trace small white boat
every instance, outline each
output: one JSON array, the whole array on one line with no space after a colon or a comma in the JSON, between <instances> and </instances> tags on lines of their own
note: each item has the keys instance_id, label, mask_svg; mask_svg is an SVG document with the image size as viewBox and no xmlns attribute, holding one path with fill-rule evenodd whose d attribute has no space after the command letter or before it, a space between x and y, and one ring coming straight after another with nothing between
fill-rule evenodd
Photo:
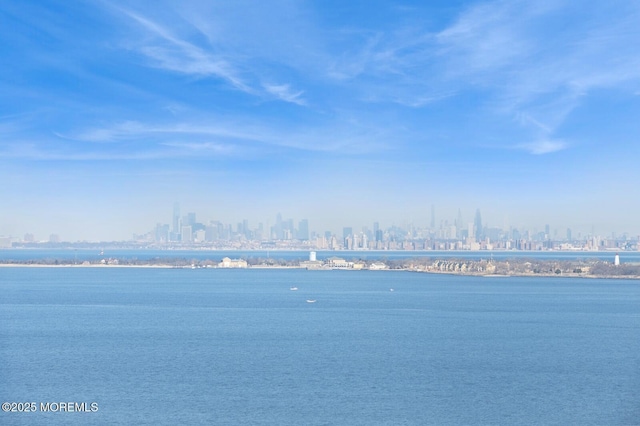
<instances>
[{"instance_id":1,"label":"small white boat","mask_svg":"<svg viewBox=\"0 0 640 426\"><path fill-rule=\"evenodd\" d=\"M316 303L316 300L314 299L307 299L306 302L309 303Z\"/></svg>"},{"instance_id":2,"label":"small white boat","mask_svg":"<svg viewBox=\"0 0 640 426\"><path fill-rule=\"evenodd\" d=\"M389 291L391 292L394 292L394 289L392 288L391 287Z\"/></svg>"},{"instance_id":3,"label":"small white boat","mask_svg":"<svg viewBox=\"0 0 640 426\"><path fill-rule=\"evenodd\" d=\"M298 288L294 286L289 288L291 289L289 290L293 291L297 291L298 289Z\"/></svg>"}]
</instances>

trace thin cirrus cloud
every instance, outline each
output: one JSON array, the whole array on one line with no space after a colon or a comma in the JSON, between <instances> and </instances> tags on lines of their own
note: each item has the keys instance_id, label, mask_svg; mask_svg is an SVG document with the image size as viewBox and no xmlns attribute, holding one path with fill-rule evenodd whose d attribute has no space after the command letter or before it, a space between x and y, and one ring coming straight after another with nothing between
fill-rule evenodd
<instances>
[{"instance_id":1,"label":"thin cirrus cloud","mask_svg":"<svg viewBox=\"0 0 640 426\"><path fill-rule=\"evenodd\" d=\"M189 75L218 78L227 82L236 89L247 94L262 97L269 97L302 106L306 104L301 96L303 91L292 89L290 83L282 84L254 84L253 81L260 78L253 72L249 72L241 60L223 52L222 46L215 46L208 37L208 42L200 46L174 33L171 28L162 25L138 13L122 8L117 8L122 14L138 24L139 28L143 30L146 36L136 43L136 48L139 52L152 60L154 66L167 70ZM191 30L196 32L201 31L189 22L185 21Z\"/></svg>"},{"instance_id":2,"label":"thin cirrus cloud","mask_svg":"<svg viewBox=\"0 0 640 426\"><path fill-rule=\"evenodd\" d=\"M532 139L557 140L556 135L571 114L586 101L591 93L600 89L636 90L640 77L640 58L633 49L640 41L640 34L636 29L640 14L638 6L626 3L620 8L608 8L561 1L535 2L498 0L473 4L464 9L454 20L439 31L421 31L417 28L364 35L360 50L341 56L331 66L329 75L339 81L347 80L367 95L361 99L376 102L395 102L407 107L422 108L450 98L476 92L481 94L478 112L513 120L532 133ZM541 142L532 145L531 154L551 153L568 148L567 144ZM575 19L567 22L567 15L575 15Z\"/></svg>"},{"instance_id":3,"label":"thin cirrus cloud","mask_svg":"<svg viewBox=\"0 0 640 426\"><path fill-rule=\"evenodd\" d=\"M279 99L288 102L296 104L301 106L306 104L305 100L302 97L303 91L292 91L290 85L286 84L276 85L278 84L263 84L263 86L267 92L272 94Z\"/></svg>"},{"instance_id":4,"label":"thin cirrus cloud","mask_svg":"<svg viewBox=\"0 0 640 426\"><path fill-rule=\"evenodd\" d=\"M212 52L208 51L180 38L172 33L171 30L141 15L122 8L117 8L120 12L138 24L140 28L144 30L149 37L146 41L141 41L137 47L140 52L155 61L155 65L162 68L181 73L207 76L212 75L227 81L233 86L242 91L251 92L250 88L241 80L228 61Z\"/></svg>"},{"instance_id":5,"label":"thin cirrus cloud","mask_svg":"<svg viewBox=\"0 0 640 426\"><path fill-rule=\"evenodd\" d=\"M528 152L535 155L540 155L547 154L563 150L568 147L567 143L561 140L553 140L547 139L545 140L538 140L533 142L522 144L517 145L517 148Z\"/></svg>"},{"instance_id":6,"label":"thin cirrus cloud","mask_svg":"<svg viewBox=\"0 0 640 426\"><path fill-rule=\"evenodd\" d=\"M145 140L151 137L156 137L164 135L200 135L208 137L217 137L226 139L247 140L264 141L265 137L256 132L244 131L238 131L239 126L217 126L200 124L184 123L166 125L150 124L134 121L126 121L106 127L92 128L69 135L58 134L59 136L80 141L95 142L113 142L125 140Z\"/></svg>"},{"instance_id":7,"label":"thin cirrus cloud","mask_svg":"<svg viewBox=\"0 0 640 426\"><path fill-rule=\"evenodd\" d=\"M333 45L320 43L316 40L303 40L298 44L321 47L316 56L328 58L324 86L313 88L334 90L342 95L329 101L329 109L341 108L336 99L351 99L363 103L393 103L401 107L424 108L472 90L481 90L487 95L480 107L490 114L503 115L517 122L523 114L531 118L523 126L532 132L532 139L557 139L556 132L590 91L602 87L615 86L638 77L638 61L629 49L620 49L620 44L633 19L614 19L616 24L595 26L575 24L575 29L559 36L557 30L545 36L545 29L576 8L565 2L529 2L500 0L472 5L462 11L454 21L438 31L424 31L415 26L387 31L339 31L338 42ZM183 74L221 79L235 89L259 98L274 99L304 107L310 106L317 95L310 86L304 90L293 87L305 84L305 78L294 72L305 68L283 56L280 65L293 69L296 83L265 82L243 55L242 44L234 54L229 53L229 34L222 31L216 37L185 19L178 25L163 24L140 13L121 8L120 12L134 23L143 34L134 44L138 52L152 60L153 66ZM608 51L617 51L619 67L607 67ZM532 153L553 153L559 149L531 149Z\"/></svg>"},{"instance_id":8,"label":"thin cirrus cloud","mask_svg":"<svg viewBox=\"0 0 640 426\"><path fill-rule=\"evenodd\" d=\"M640 33L636 30L640 12L637 6L601 10L597 7L559 1L545 2L504 1L500 0L474 6L462 14L456 23L438 34L447 74L455 81L469 82L491 92L496 105L501 112L516 116L526 114L549 134L553 133L591 91L603 88L623 87L631 81L640 80L640 61L633 48L640 40ZM557 151L561 143L539 143L532 153L548 153ZM569 29L564 29L567 12L576 14ZM596 16L603 11L603 17Z\"/></svg>"},{"instance_id":9,"label":"thin cirrus cloud","mask_svg":"<svg viewBox=\"0 0 640 426\"><path fill-rule=\"evenodd\" d=\"M73 133L54 133L60 139L96 144L125 144L130 149L141 149L147 146L185 148L185 155L214 154L237 155L248 150L268 152L274 149L284 149L300 152L316 152L350 154L363 154L388 150L390 145L386 142L391 135L389 129L382 126L375 127L352 120L328 125L301 126L296 128L291 126L266 126L259 121L238 121L231 123L221 119L219 124L202 124L213 120L210 118L187 122L175 122L171 124L153 124L134 121L127 121L104 127L89 128Z\"/></svg>"}]
</instances>

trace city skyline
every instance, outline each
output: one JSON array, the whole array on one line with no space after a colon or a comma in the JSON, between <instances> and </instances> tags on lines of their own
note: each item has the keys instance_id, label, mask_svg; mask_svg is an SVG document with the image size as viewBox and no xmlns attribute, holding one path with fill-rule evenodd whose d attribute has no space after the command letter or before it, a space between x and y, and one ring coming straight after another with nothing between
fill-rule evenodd
<instances>
[{"instance_id":1,"label":"city skyline","mask_svg":"<svg viewBox=\"0 0 640 426\"><path fill-rule=\"evenodd\" d=\"M65 240L127 240L158 222L169 223L172 201L208 220L265 222L280 212L288 218L308 218L311 229L339 231L343 226L402 225L431 226L433 205L437 222L456 219L459 208L468 223L480 208L484 222L497 227L571 229L576 233L640 235L637 159L640 155L640 61L634 48L640 41L640 4L629 0L611 4L516 0L439 2L397 1L345 2L158 2L152 6L116 0L70 4L33 1L0 4L0 51L2 59L0 114L0 235L21 238L29 232L43 239L57 233Z\"/></svg>"},{"instance_id":2,"label":"city skyline","mask_svg":"<svg viewBox=\"0 0 640 426\"><path fill-rule=\"evenodd\" d=\"M353 236L362 243L363 234L370 242L378 240L417 240L474 242L491 243L510 240L567 242L594 241L639 241L640 235L626 231L598 230L592 226L589 230L573 226L557 227L548 223L535 226L515 226L506 220L502 224L489 222L485 219L480 209L465 214L460 208L454 217L438 217L436 206L430 205L429 217L425 216L419 221L382 222L378 220L366 223L344 223L338 227L324 227L308 217L293 217L279 212L262 220L251 220L239 217L226 221L216 217L207 217L189 208L184 209L175 201L171 211L165 212L162 219L147 224L129 237L122 239L95 240L84 238L73 239L57 232L42 234L27 232L23 235L1 235L4 245L10 241L18 243L72 242L148 242L165 244L194 245L226 240L262 242L284 240L312 241L319 237L336 238L336 244L344 244L346 236Z\"/></svg>"}]
</instances>

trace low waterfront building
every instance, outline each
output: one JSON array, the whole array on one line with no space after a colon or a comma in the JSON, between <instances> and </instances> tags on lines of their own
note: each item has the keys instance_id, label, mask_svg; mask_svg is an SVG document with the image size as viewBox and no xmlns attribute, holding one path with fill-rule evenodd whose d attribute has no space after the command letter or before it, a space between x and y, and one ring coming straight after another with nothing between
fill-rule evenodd
<instances>
[{"instance_id":1,"label":"low waterfront building","mask_svg":"<svg viewBox=\"0 0 640 426\"><path fill-rule=\"evenodd\" d=\"M347 262L345 259L337 257L331 257L326 260L326 262L327 266L331 268L341 269L352 268L353 266L353 262Z\"/></svg>"},{"instance_id":2,"label":"low waterfront building","mask_svg":"<svg viewBox=\"0 0 640 426\"><path fill-rule=\"evenodd\" d=\"M314 260L315 261L310 260L308 261L301 261L299 265L303 268L310 269L320 269L324 267L324 263L322 261Z\"/></svg>"},{"instance_id":3,"label":"low waterfront building","mask_svg":"<svg viewBox=\"0 0 640 426\"><path fill-rule=\"evenodd\" d=\"M385 264L381 262L373 262L369 267L370 270L381 270L388 269L388 266Z\"/></svg>"},{"instance_id":4,"label":"low waterfront building","mask_svg":"<svg viewBox=\"0 0 640 426\"><path fill-rule=\"evenodd\" d=\"M218 265L219 268L247 268L248 264L246 260L240 259L231 259L228 257L224 257L220 263Z\"/></svg>"},{"instance_id":5,"label":"low waterfront building","mask_svg":"<svg viewBox=\"0 0 640 426\"><path fill-rule=\"evenodd\" d=\"M12 246L12 244L11 237L0 236L0 248L11 248Z\"/></svg>"}]
</instances>

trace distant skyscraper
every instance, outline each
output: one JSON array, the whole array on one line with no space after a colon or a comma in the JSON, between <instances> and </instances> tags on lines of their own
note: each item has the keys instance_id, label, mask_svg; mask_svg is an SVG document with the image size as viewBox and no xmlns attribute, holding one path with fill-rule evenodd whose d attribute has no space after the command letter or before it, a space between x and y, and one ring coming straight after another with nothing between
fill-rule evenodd
<instances>
[{"instance_id":1,"label":"distant skyscraper","mask_svg":"<svg viewBox=\"0 0 640 426\"><path fill-rule=\"evenodd\" d=\"M283 222L283 229L285 237L284 239L290 240L295 238L295 231L294 222L292 218L290 218Z\"/></svg>"},{"instance_id":2,"label":"distant skyscraper","mask_svg":"<svg viewBox=\"0 0 640 426\"><path fill-rule=\"evenodd\" d=\"M176 235L180 233L180 207L179 203L175 202L173 207L173 211L172 232Z\"/></svg>"},{"instance_id":3,"label":"distant skyscraper","mask_svg":"<svg viewBox=\"0 0 640 426\"><path fill-rule=\"evenodd\" d=\"M351 227L344 227L343 230L343 239L345 239L351 235L353 234L353 228Z\"/></svg>"},{"instance_id":4,"label":"distant skyscraper","mask_svg":"<svg viewBox=\"0 0 640 426\"><path fill-rule=\"evenodd\" d=\"M459 209L458 212L457 218L455 222L456 227L457 231L456 237L459 238L460 238L462 232L464 227L464 224L462 216L461 209Z\"/></svg>"},{"instance_id":5,"label":"distant skyscraper","mask_svg":"<svg viewBox=\"0 0 640 426\"><path fill-rule=\"evenodd\" d=\"M186 218L186 223L183 225L192 226L192 227L195 225L196 221L196 216L195 212L188 212Z\"/></svg>"},{"instance_id":6,"label":"distant skyscraper","mask_svg":"<svg viewBox=\"0 0 640 426\"><path fill-rule=\"evenodd\" d=\"M568 241L572 241L572 232L570 228L567 228L566 235Z\"/></svg>"},{"instance_id":7,"label":"distant skyscraper","mask_svg":"<svg viewBox=\"0 0 640 426\"><path fill-rule=\"evenodd\" d=\"M246 238L250 238L251 237L249 228L248 219L243 219L242 226L242 230L243 236L244 234Z\"/></svg>"},{"instance_id":8,"label":"distant skyscraper","mask_svg":"<svg viewBox=\"0 0 640 426\"><path fill-rule=\"evenodd\" d=\"M275 239L281 240L284 239L284 235L283 222L281 213L278 213L276 218L276 222L273 228L273 232L275 235Z\"/></svg>"},{"instance_id":9,"label":"distant skyscraper","mask_svg":"<svg viewBox=\"0 0 640 426\"><path fill-rule=\"evenodd\" d=\"M218 235L218 231L217 226L210 225L206 227L205 234L205 241L210 242L214 241L217 237Z\"/></svg>"},{"instance_id":10,"label":"distant skyscraper","mask_svg":"<svg viewBox=\"0 0 640 426\"><path fill-rule=\"evenodd\" d=\"M476 212L474 221L474 225L475 235L476 241L480 241L482 239L483 235L482 219L481 216L480 209L477 209Z\"/></svg>"},{"instance_id":11,"label":"distant skyscraper","mask_svg":"<svg viewBox=\"0 0 640 426\"><path fill-rule=\"evenodd\" d=\"M305 240L309 240L309 229L308 220L304 219L299 222L297 235L297 239L305 241Z\"/></svg>"},{"instance_id":12,"label":"distant skyscraper","mask_svg":"<svg viewBox=\"0 0 640 426\"><path fill-rule=\"evenodd\" d=\"M184 242L192 242L193 240L192 227L190 226L183 226L181 230L181 241Z\"/></svg>"},{"instance_id":13,"label":"distant skyscraper","mask_svg":"<svg viewBox=\"0 0 640 426\"><path fill-rule=\"evenodd\" d=\"M165 242L169 241L169 225L164 225L159 223L156 225L155 232L155 241L158 242Z\"/></svg>"}]
</instances>

